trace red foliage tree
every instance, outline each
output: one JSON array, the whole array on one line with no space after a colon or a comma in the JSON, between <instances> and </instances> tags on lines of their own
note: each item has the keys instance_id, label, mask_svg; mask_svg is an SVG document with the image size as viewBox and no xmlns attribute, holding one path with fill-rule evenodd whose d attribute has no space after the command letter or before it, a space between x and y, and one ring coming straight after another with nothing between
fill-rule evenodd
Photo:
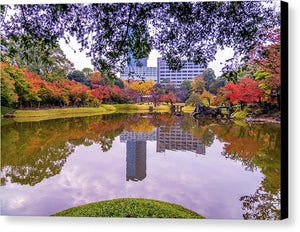
<instances>
[{"instance_id":1,"label":"red foliage tree","mask_svg":"<svg viewBox=\"0 0 300 232\"><path fill-rule=\"evenodd\" d=\"M170 101L171 104L176 102L176 100L174 96L174 94L171 90L169 93L170 94L165 94L161 95L159 100L161 101L159 102L166 102L168 105Z\"/></svg>"},{"instance_id":2,"label":"red foliage tree","mask_svg":"<svg viewBox=\"0 0 300 232\"><path fill-rule=\"evenodd\" d=\"M250 78L244 78L240 79L239 83L235 84L232 82L224 86L224 89L227 93L223 97L227 98L229 103L234 104L238 102L242 103L241 104L241 108L243 109L244 105L248 103L257 102L264 96L263 92L259 86L259 83L255 81Z\"/></svg>"},{"instance_id":3,"label":"red foliage tree","mask_svg":"<svg viewBox=\"0 0 300 232\"><path fill-rule=\"evenodd\" d=\"M93 89L91 92L91 94L100 102L98 103L102 103L103 99L108 99L110 97L109 92L110 91L106 88L102 86L99 86L97 89Z\"/></svg>"}]
</instances>

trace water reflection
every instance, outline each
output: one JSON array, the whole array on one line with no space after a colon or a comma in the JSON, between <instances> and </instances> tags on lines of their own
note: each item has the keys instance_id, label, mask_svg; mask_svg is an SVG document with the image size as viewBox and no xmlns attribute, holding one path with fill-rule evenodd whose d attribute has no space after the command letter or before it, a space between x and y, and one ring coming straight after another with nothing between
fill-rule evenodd
<instances>
[{"instance_id":1,"label":"water reflection","mask_svg":"<svg viewBox=\"0 0 300 232\"><path fill-rule=\"evenodd\" d=\"M62 119L30 123L19 123L1 124L1 169L2 201L8 202L2 206L6 215L18 215L25 214L24 207L29 211L26 215L32 215L36 206L37 215L47 215L62 209L84 203L121 197L140 197L158 199L180 204L196 211L209 218L280 219L280 127L272 124L249 124L241 122L222 121L208 118L195 120L187 115L183 117L175 117L169 114L134 115L126 114L117 114L91 117ZM63 183L71 183L80 179L90 185L74 189ZM25 199L27 195L40 199L40 205ZM18 207L12 202L17 200L16 193L21 200ZM56 207L48 204L54 200L61 203ZM91 193L78 198L78 191ZM74 172L74 177L70 174Z\"/></svg>"},{"instance_id":2,"label":"water reflection","mask_svg":"<svg viewBox=\"0 0 300 232\"><path fill-rule=\"evenodd\" d=\"M126 148L127 152L126 153L126 164L127 162L126 171L126 180L138 181L142 181L146 176L146 155L147 157L146 150L146 141L127 141Z\"/></svg>"},{"instance_id":3,"label":"water reflection","mask_svg":"<svg viewBox=\"0 0 300 232\"><path fill-rule=\"evenodd\" d=\"M1 183L4 186L8 179L13 183L28 184L33 186L40 182L44 179L59 174L68 156L74 152L74 148L79 145L90 146L95 143L100 145L103 152L107 151L112 147L112 143L117 135L119 135L124 129L123 120L126 120L126 115L120 115L117 117L106 117L108 116L64 119L52 120L43 122L27 123L16 123L1 127L1 170L2 174Z\"/></svg>"},{"instance_id":4,"label":"water reflection","mask_svg":"<svg viewBox=\"0 0 300 232\"><path fill-rule=\"evenodd\" d=\"M156 140L156 130L153 130L153 132L145 132L125 131L120 134L120 143L126 143L126 180L138 181L142 181L146 176L146 168L147 150L146 148L147 140Z\"/></svg>"},{"instance_id":5,"label":"water reflection","mask_svg":"<svg viewBox=\"0 0 300 232\"><path fill-rule=\"evenodd\" d=\"M181 128L179 123L176 123L172 126L161 126L157 128L157 146L156 151L159 152L165 152L165 150L184 151L191 151L196 153L197 154L205 155L205 145L200 142L199 139L193 137L191 133L189 132L184 132Z\"/></svg>"},{"instance_id":6,"label":"water reflection","mask_svg":"<svg viewBox=\"0 0 300 232\"><path fill-rule=\"evenodd\" d=\"M227 158L240 162L245 168L245 170L253 172L259 169L265 176L261 182L255 193L247 195L241 197L240 200L242 202L244 211L246 211L243 215L244 219L280 219L280 186L281 182L280 177L280 162L281 158L280 149L280 131L278 125L257 124L252 127L245 123L240 123L238 124L231 124L221 128L219 127L215 127L216 132L222 141L226 142L222 154Z\"/></svg>"}]
</instances>

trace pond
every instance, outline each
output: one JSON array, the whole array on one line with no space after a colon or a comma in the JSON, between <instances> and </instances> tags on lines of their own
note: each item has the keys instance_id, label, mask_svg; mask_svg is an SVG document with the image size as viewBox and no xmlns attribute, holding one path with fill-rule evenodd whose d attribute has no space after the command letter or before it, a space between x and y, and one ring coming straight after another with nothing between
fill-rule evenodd
<instances>
[{"instance_id":1,"label":"pond","mask_svg":"<svg viewBox=\"0 0 300 232\"><path fill-rule=\"evenodd\" d=\"M47 216L71 207L98 201L129 197L160 200L181 205L211 219L280 219L280 125L272 124L250 124L240 121L230 121L205 118L195 120L188 115L177 117L170 114L158 114L117 114L87 117L59 119L36 122L17 122L3 123L1 127L1 215L32 215Z\"/></svg>"}]
</instances>

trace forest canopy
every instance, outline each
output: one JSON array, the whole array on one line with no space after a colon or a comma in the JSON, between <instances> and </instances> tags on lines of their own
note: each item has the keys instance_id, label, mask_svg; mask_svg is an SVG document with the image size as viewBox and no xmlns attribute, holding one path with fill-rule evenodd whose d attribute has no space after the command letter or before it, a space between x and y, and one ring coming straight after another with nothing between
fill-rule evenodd
<instances>
[{"instance_id":1,"label":"forest canopy","mask_svg":"<svg viewBox=\"0 0 300 232\"><path fill-rule=\"evenodd\" d=\"M132 58L137 59L147 57L152 49L156 49L167 62L172 69L180 69L182 65L182 59L187 59L199 63L206 64L214 59L218 48L233 47L236 56L246 55L256 46L268 40L266 36L267 31L280 25L280 18L270 6L274 6L265 2L248 1L200 2L174 2L114 3L80 4L39 4L1 5L1 48L12 39L17 40L29 50L36 45L47 47L54 46L61 39L69 43L71 37L75 37L83 50L88 50L87 55L92 58L93 65L100 71L106 71L111 76L122 70L131 58L128 54L132 54Z\"/></svg>"}]
</instances>

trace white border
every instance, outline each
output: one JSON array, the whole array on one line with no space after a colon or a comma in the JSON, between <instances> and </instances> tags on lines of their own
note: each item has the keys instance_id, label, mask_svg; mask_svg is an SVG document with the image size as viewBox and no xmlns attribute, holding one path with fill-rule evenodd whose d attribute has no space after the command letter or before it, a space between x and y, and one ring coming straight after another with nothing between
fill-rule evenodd
<instances>
[{"instance_id":1,"label":"white border","mask_svg":"<svg viewBox=\"0 0 300 232\"><path fill-rule=\"evenodd\" d=\"M286 0L289 4L289 197L289 219L282 221L252 221L230 220L182 220L150 219L125 219L103 218L61 218L39 217L16 217L0 216L0 225L1 231L7 232L14 231L46 232L61 231L70 231L74 232L83 231L131 231L129 232L137 231L141 232L161 230L174 232L178 231L182 232L191 231L216 231L245 232L249 231L254 232L269 230L273 232L280 231L299 231L300 225L299 211L300 207L299 202L300 193L299 189L300 171L299 165L300 165L299 123L300 107L299 102L300 73L299 67L300 41L299 33L300 11L300 0ZM89 2L101 2L88 0L84 1L49 1L39 0L38 3L48 3ZM0 0L0 4L7 4L16 3L16 0ZM26 1L26 3L37 3L37 1ZM122 2L118 1L110 0L109 2ZM25 3L20 1L17 3Z\"/></svg>"}]
</instances>

